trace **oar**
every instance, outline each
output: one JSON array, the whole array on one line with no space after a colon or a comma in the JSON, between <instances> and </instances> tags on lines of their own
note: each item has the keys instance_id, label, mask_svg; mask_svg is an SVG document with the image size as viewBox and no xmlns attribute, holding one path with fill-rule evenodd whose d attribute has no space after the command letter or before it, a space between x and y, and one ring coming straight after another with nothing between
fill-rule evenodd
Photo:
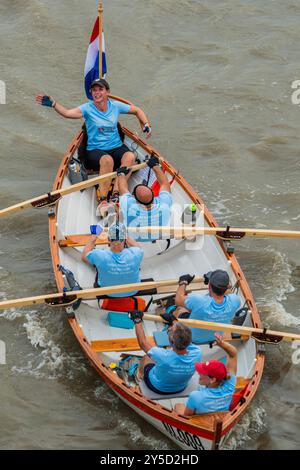
<instances>
[{"instance_id":1,"label":"oar","mask_svg":"<svg viewBox=\"0 0 300 470\"><path fill-rule=\"evenodd\" d=\"M28 208L39 208L51 205L56 203L61 197L74 192L88 188L100 183L106 179L110 179L116 176L116 172L112 172L107 174L106 174L92 178L87 180L67 187L59 190L55 190L46 194L33 198L14 205L0 210L0 218ZM142 163L137 165L130 167L133 172L137 171L143 168L148 164Z\"/></svg>"},{"instance_id":2,"label":"oar","mask_svg":"<svg viewBox=\"0 0 300 470\"><path fill-rule=\"evenodd\" d=\"M78 299L93 299L98 296L129 292L133 291L158 289L167 286L178 286L178 279L170 279L172 280L153 281L129 284L96 288L64 292L63 293L47 294L38 296L11 300L7 300L0 302L0 310L12 308L24 307L31 305L46 304L54 306L61 306L75 302ZM198 277L193 279L191 285L194 284L203 282L203 278Z\"/></svg>"},{"instance_id":3,"label":"oar","mask_svg":"<svg viewBox=\"0 0 300 470\"><path fill-rule=\"evenodd\" d=\"M192 328L198 328L207 330L222 331L232 333L237 333L246 336L253 337L257 341L269 343L279 343L281 340L286 341L300 341L300 334L289 333L259 328L241 326L229 324L218 323L205 321L185 319L179 319L178 321ZM165 322L159 315L144 314L143 318L146 320L160 322Z\"/></svg>"},{"instance_id":4,"label":"oar","mask_svg":"<svg viewBox=\"0 0 300 470\"><path fill-rule=\"evenodd\" d=\"M222 227L189 227L185 225L180 226L158 226L136 227L129 227L127 232L135 233L158 234L181 238L199 235L215 235L221 238L233 240L243 238L244 236L261 237L272 237L295 238L300 238L300 231L275 230L265 229L242 228Z\"/></svg>"},{"instance_id":5,"label":"oar","mask_svg":"<svg viewBox=\"0 0 300 470\"><path fill-rule=\"evenodd\" d=\"M161 239L167 239L168 237L177 238L184 238L193 236L208 235L216 235L222 239L235 240L241 239L245 236L260 237L300 238L300 231L271 230L263 229L235 228L211 227L193 227L181 226L173 227L161 226L163 227L155 226L150 227L128 227L128 234L130 235L136 233L161 235ZM58 241L60 247L78 247L86 245L89 241L92 235L88 234L73 234L69 235L65 235L65 239ZM102 245L108 242L105 234L104 234L96 240L96 245Z\"/></svg>"}]
</instances>

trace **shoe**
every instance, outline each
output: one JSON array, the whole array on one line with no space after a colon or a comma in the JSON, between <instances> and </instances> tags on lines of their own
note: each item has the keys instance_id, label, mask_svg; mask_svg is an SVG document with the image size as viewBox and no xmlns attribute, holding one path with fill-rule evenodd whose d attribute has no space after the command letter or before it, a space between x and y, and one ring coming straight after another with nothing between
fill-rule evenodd
<instances>
[{"instance_id":1,"label":"shoe","mask_svg":"<svg viewBox=\"0 0 300 470\"><path fill-rule=\"evenodd\" d=\"M110 199L110 203L111 202L115 204L118 204L119 202L119 191L118 193L117 191L113 193Z\"/></svg>"},{"instance_id":2,"label":"shoe","mask_svg":"<svg viewBox=\"0 0 300 470\"><path fill-rule=\"evenodd\" d=\"M96 212L96 216L103 218L107 216L108 214L109 205L106 199L105 200L103 199L99 204L97 207Z\"/></svg>"}]
</instances>

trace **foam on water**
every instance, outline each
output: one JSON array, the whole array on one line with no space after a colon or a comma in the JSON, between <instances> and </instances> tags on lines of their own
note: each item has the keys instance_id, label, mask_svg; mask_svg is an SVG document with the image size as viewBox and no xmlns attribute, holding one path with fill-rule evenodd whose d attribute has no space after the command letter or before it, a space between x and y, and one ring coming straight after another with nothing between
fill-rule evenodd
<instances>
[{"instance_id":1,"label":"foam on water","mask_svg":"<svg viewBox=\"0 0 300 470\"><path fill-rule=\"evenodd\" d=\"M163 439L148 435L148 436L144 434L144 430L137 424L137 422L132 420L127 417L126 418L122 417L123 418L118 418L116 426L118 433L124 433L128 434L130 441L139 448L146 449L168 450L172 447L168 438L163 443Z\"/></svg>"},{"instance_id":2,"label":"foam on water","mask_svg":"<svg viewBox=\"0 0 300 470\"><path fill-rule=\"evenodd\" d=\"M266 428L266 411L262 406L258 406L252 403L250 407L247 411L242 417L228 437L222 447L222 449L227 450L231 450L242 449L245 445L245 444L253 439L255 435L262 433Z\"/></svg>"},{"instance_id":3,"label":"foam on water","mask_svg":"<svg viewBox=\"0 0 300 470\"><path fill-rule=\"evenodd\" d=\"M26 356L27 364L20 366L13 366L12 371L16 373L27 374L39 378L56 379L60 377L65 377L69 379L74 378L74 373L82 372L86 375L87 371L82 356L74 353L68 353L62 350L60 346L54 341L46 327L43 326L41 320L37 317L38 311L31 311L25 315L26 322L23 324L28 338L30 342L36 351Z\"/></svg>"},{"instance_id":4,"label":"foam on water","mask_svg":"<svg viewBox=\"0 0 300 470\"><path fill-rule=\"evenodd\" d=\"M272 322L274 320L280 324L286 326L296 326L300 325L300 317L294 315L294 314L287 312L282 302L288 299L288 294L294 293L295 289L291 282L292 268L288 261L287 257L283 254L272 248L268 248L266 251L272 254L274 258L272 269L272 273L268 279L269 288L265 290L264 298L259 300L258 301L258 305L262 303L264 312L268 313L268 319Z\"/></svg>"}]
</instances>

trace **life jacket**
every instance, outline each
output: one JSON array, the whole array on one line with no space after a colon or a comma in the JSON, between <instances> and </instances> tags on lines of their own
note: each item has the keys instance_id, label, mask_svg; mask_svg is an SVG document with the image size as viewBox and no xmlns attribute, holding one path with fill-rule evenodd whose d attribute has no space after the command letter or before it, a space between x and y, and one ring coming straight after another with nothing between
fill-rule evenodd
<instances>
[{"instance_id":1,"label":"life jacket","mask_svg":"<svg viewBox=\"0 0 300 470\"><path fill-rule=\"evenodd\" d=\"M145 311L146 303L144 299L140 297L136 297L120 297L110 298L104 299L101 306L104 310L117 311L125 312L133 310Z\"/></svg>"}]
</instances>

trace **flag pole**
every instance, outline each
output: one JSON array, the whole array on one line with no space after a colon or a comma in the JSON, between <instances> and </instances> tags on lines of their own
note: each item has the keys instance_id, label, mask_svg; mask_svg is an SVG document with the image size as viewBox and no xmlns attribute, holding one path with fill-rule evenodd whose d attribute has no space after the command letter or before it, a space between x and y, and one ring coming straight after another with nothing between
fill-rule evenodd
<instances>
[{"instance_id":1,"label":"flag pole","mask_svg":"<svg viewBox=\"0 0 300 470\"><path fill-rule=\"evenodd\" d=\"M103 5L101 1L100 0L98 8L99 18L99 78L102 78L102 69L103 71L102 62L102 56L103 42L102 38L103 22Z\"/></svg>"}]
</instances>

